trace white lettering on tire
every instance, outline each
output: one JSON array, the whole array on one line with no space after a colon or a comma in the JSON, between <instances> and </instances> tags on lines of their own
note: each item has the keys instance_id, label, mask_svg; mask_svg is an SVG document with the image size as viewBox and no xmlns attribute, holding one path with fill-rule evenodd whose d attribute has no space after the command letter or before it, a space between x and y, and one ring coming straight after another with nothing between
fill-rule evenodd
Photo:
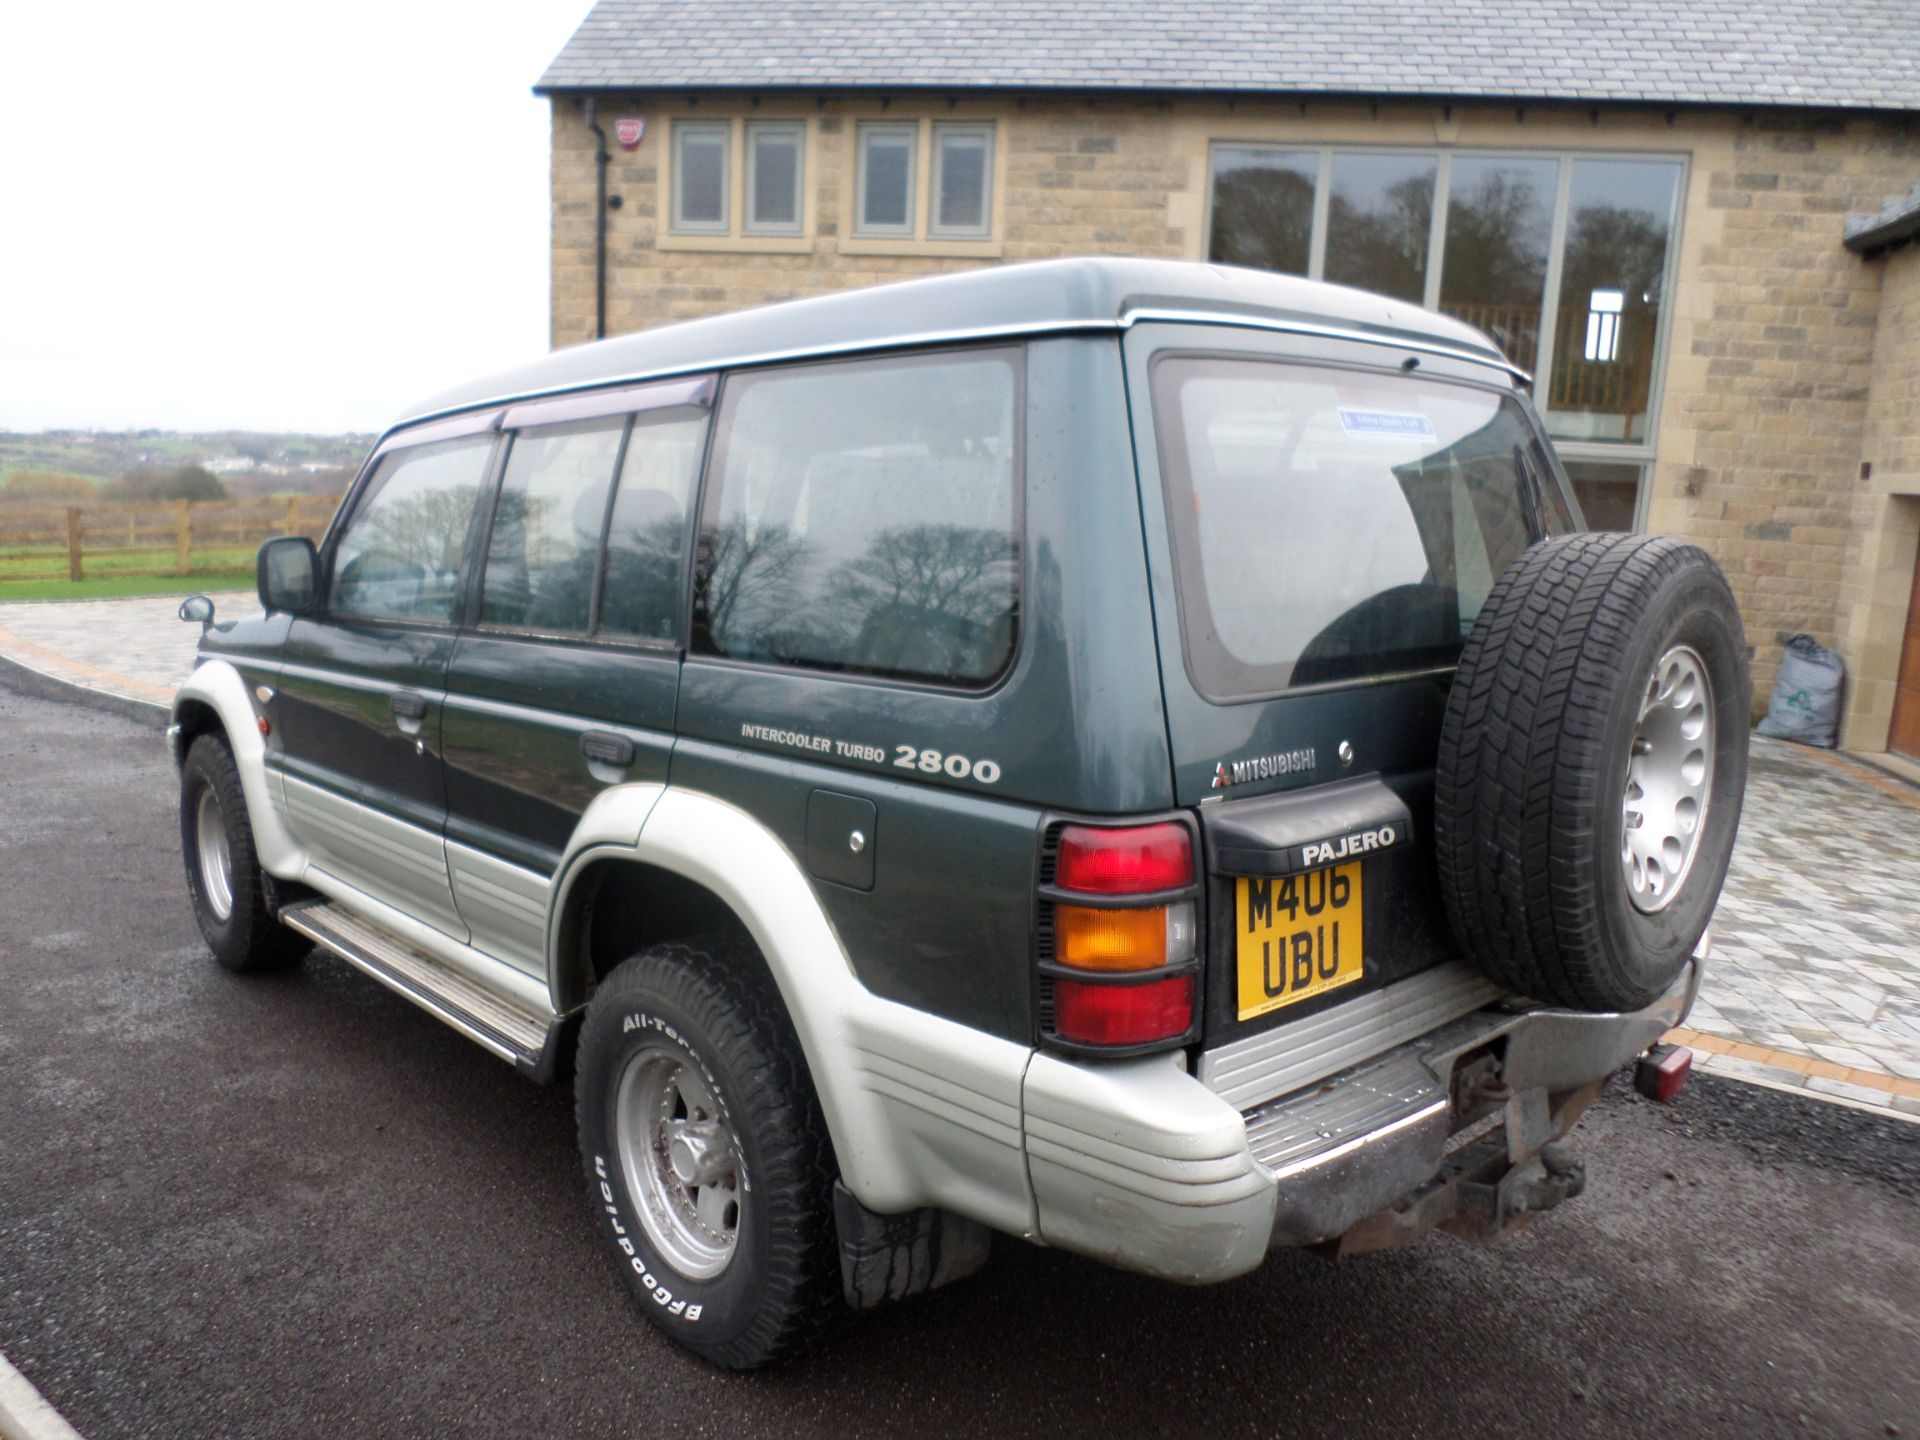
<instances>
[{"instance_id":1,"label":"white lettering on tire","mask_svg":"<svg viewBox=\"0 0 1920 1440\"><path fill-rule=\"evenodd\" d=\"M616 1244L628 1258L634 1273L655 1303L666 1309L668 1313L692 1323L699 1322L703 1307L697 1304L689 1304L685 1298L676 1299L670 1289L659 1281L650 1270L644 1257L638 1253L621 1219L616 1198L611 1187L607 1163L603 1156L596 1154L594 1158L595 1175L598 1180L604 1208L616 1236Z\"/></svg>"}]
</instances>

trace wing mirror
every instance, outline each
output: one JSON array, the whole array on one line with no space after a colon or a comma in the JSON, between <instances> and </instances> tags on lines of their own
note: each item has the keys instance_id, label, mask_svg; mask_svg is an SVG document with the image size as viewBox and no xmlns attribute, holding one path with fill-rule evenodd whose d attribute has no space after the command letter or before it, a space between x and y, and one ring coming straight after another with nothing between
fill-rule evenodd
<instances>
[{"instance_id":1,"label":"wing mirror","mask_svg":"<svg viewBox=\"0 0 1920 1440\"><path fill-rule=\"evenodd\" d=\"M317 569L317 554L313 543L305 537L292 536L270 539L260 547L257 563L257 585L260 602L267 612L305 613L314 607Z\"/></svg>"},{"instance_id":2,"label":"wing mirror","mask_svg":"<svg viewBox=\"0 0 1920 1440\"><path fill-rule=\"evenodd\" d=\"M202 627L203 631L212 624L215 612L214 601L204 594L194 594L183 600L178 609L178 618L185 622L198 622Z\"/></svg>"}]
</instances>

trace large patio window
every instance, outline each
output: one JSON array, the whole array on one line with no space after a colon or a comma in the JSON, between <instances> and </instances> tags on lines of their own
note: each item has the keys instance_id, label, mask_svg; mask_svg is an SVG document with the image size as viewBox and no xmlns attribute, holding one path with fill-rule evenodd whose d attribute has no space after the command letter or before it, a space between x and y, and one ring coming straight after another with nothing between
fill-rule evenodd
<instances>
[{"instance_id":1,"label":"large patio window","mask_svg":"<svg viewBox=\"0 0 1920 1440\"><path fill-rule=\"evenodd\" d=\"M1683 167L1679 159L1648 156L1417 151L1222 142L1212 148L1208 257L1214 261L1262 267L1347 284L1424 304L1481 328L1535 378L1535 400L1565 459L1593 461L1611 477L1591 507L1613 526L1645 513L1638 483L1650 467L1661 349Z\"/></svg>"}]
</instances>

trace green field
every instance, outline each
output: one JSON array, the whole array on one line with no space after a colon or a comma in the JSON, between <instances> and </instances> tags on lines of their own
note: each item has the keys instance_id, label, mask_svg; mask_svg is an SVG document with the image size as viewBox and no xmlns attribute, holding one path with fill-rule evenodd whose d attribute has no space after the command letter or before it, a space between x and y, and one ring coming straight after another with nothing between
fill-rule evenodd
<instances>
[{"instance_id":1,"label":"green field","mask_svg":"<svg viewBox=\"0 0 1920 1440\"><path fill-rule=\"evenodd\" d=\"M69 580L11 581L0 580L0 604L15 601L70 600L166 595L186 596L193 593L252 588L255 578L253 570L198 570L189 576L108 576L75 582Z\"/></svg>"},{"instance_id":2,"label":"green field","mask_svg":"<svg viewBox=\"0 0 1920 1440\"><path fill-rule=\"evenodd\" d=\"M193 551L191 574L137 572L171 572L177 555L173 548L91 553L85 557L85 579L77 582L65 578L67 551L62 547L0 547L0 601L79 599L192 593L197 590L248 588L253 584L255 550L251 547L219 547Z\"/></svg>"}]
</instances>

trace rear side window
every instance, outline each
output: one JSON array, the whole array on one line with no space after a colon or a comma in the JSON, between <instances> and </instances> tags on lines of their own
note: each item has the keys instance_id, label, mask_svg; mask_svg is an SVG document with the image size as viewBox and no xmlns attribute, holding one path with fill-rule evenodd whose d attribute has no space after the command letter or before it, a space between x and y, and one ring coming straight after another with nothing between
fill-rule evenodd
<instances>
[{"instance_id":1,"label":"rear side window","mask_svg":"<svg viewBox=\"0 0 1920 1440\"><path fill-rule=\"evenodd\" d=\"M525 429L514 437L493 518L483 585L481 620L485 624L559 633L582 633L588 628L600 538L626 418Z\"/></svg>"},{"instance_id":2,"label":"rear side window","mask_svg":"<svg viewBox=\"0 0 1920 1440\"><path fill-rule=\"evenodd\" d=\"M392 451L384 457L333 553L329 610L340 616L452 623L459 596L460 574L469 525L484 483L495 439L490 433Z\"/></svg>"},{"instance_id":3,"label":"rear side window","mask_svg":"<svg viewBox=\"0 0 1920 1440\"><path fill-rule=\"evenodd\" d=\"M1017 351L975 351L766 371L732 377L724 392L698 549L695 620L695 648L719 656L965 686L985 686L1006 669L1014 650L1018 571L1020 369Z\"/></svg>"},{"instance_id":4,"label":"rear side window","mask_svg":"<svg viewBox=\"0 0 1920 1440\"><path fill-rule=\"evenodd\" d=\"M1154 365L1151 393L1171 514L1182 627L1191 671L1201 692L1218 701L1251 698L1300 686L1357 680L1453 664L1495 578L1541 532L1541 492L1551 468L1518 402L1492 391L1430 379L1253 359L1169 356Z\"/></svg>"},{"instance_id":5,"label":"rear side window","mask_svg":"<svg viewBox=\"0 0 1920 1440\"><path fill-rule=\"evenodd\" d=\"M654 640L678 640L683 615L685 562L692 500L707 436L707 412L681 409L636 416L622 465L611 517L599 633Z\"/></svg>"}]
</instances>

